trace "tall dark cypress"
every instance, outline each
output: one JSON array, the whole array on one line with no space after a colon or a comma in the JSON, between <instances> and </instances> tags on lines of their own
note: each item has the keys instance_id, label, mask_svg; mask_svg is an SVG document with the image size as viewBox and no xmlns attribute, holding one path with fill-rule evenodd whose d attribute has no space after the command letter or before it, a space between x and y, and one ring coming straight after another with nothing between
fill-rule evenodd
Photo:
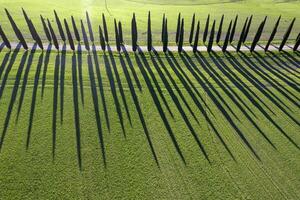
<instances>
[{"instance_id":1,"label":"tall dark cypress","mask_svg":"<svg viewBox=\"0 0 300 200\"><path fill-rule=\"evenodd\" d=\"M178 44L180 32L181 24L180 25L181 21L181 13L178 14L177 23L176 36L175 40L176 44Z\"/></svg>"},{"instance_id":2,"label":"tall dark cypress","mask_svg":"<svg viewBox=\"0 0 300 200\"><path fill-rule=\"evenodd\" d=\"M236 51L239 52L241 47L244 36L245 31L246 31L248 19L248 17L247 17L244 23L240 36L237 46Z\"/></svg>"},{"instance_id":3,"label":"tall dark cypress","mask_svg":"<svg viewBox=\"0 0 300 200\"><path fill-rule=\"evenodd\" d=\"M164 37L163 44L163 52L167 52L168 46L168 29L167 18L165 18L165 20L164 24L165 26L164 28L164 32L163 36L164 34L163 39Z\"/></svg>"},{"instance_id":4,"label":"tall dark cypress","mask_svg":"<svg viewBox=\"0 0 300 200\"><path fill-rule=\"evenodd\" d=\"M99 24L99 30L100 42L101 48L104 52L106 49L106 47L105 40L101 26Z\"/></svg>"},{"instance_id":5,"label":"tall dark cypress","mask_svg":"<svg viewBox=\"0 0 300 200\"><path fill-rule=\"evenodd\" d=\"M222 32L222 28L224 19L224 13L221 18L221 19L218 31L216 39L216 42L219 43L221 36Z\"/></svg>"},{"instance_id":6,"label":"tall dark cypress","mask_svg":"<svg viewBox=\"0 0 300 200\"><path fill-rule=\"evenodd\" d=\"M163 14L162 26L161 37L161 42L165 41L164 40L164 34L165 20L165 14Z\"/></svg>"},{"instance_id":7,"label":"tall dark cypress","mask_svg":"<svg viewBox=\"0 0 300 200\"><path fill-rule=\"evenodd\" d=\"M33 31L32 27L29 21L30 21L30 20L27 14L23 8L22 9L23 15L27 24L28 27L31 35L34 40L36 40L35 35Z\"/></svg>"},{"instance_id":8,"label":"tall dark cypress","mask_svg":"<svg viewBox=\"0 0 300 200\"><path fill-rule=\"evenodd\" d=\"M0 35L4 43L7 48L11 49L11 45L2 28L0 24Z\"/></svg>"},{"instance_id":9,"label":"tall dark cypress","mask_svg":"<svg viewBox=\"0 0 300 200\"><path fill-rule=\"evenodd\" d=\"M300 33L299 33L296 40L295 44L293 48L293 51L297 51L298 48L300 44Z\"/></svg>"},{"instance_id":10,"label":"tall dark cypress","mask_svg":"<svg viewBox=\"0 0 300 200\"><path fill-rule=\"evenodd\" d=\"M205 43L207 38L209 25L210 17L210 15L208 15L206 22L206 23L203 35L203 43Z\"/></svg>"},{"instance_id":11,"label":"tall dark cypress","mask_svg":"<svg viewBox=\"0 0 300 200\"><path fill-rule=\"evenodd\" d=\"M21 32L14 21L7 9L5 9L5 11L12 27L16 35L23 47L23 48L27 50L28 48L27 44Z\"/></svg>"},{"instance_id":12,"label":"tall dark cypress","mask_svg":"<svg viewBox=\"0 0 300 200\"><path fill-rule=\"evenodd\" d=\"M148 15L148 20L147 35L147 50L150 51L151 51L152 47L152 39L151 24L151 14L149 10Z\"/></svg>"},{"instance_id":13,"label":"tall dark cypress","mask_svg":"<svg viewBox=\"0 0 300 200\"><path fill-rule=\"evenodd\" d=\"M114 20L115 33L115 37L116 43L117 51L120 52L120 41L118 28L117 23L115 18Z\"/></svg>"},{"instance_id":14,"label":"tall dark cypress","mask_svg":"<svg viewBox=\"0 0 300 200\"><path fill-rule=\"evenodd\" d=\"M103 28L105 39L105 40L108 44L109 41L108 32L105 16L103 12L102 14Z\"/></svg>"},{"instance_id":15,"label":"tall dark cypress","mask_svg":"<svg viewBox=\"0 0 300 200\"><path fill-rule=\"evenodd\" d=\"M91 22L89 16L88 12L86 10L86 16L87 22L89 33L90 39L93 44L94 42L94 36Z\"/></svg>"},{"instance_id":16,"label":"tall dark cypress","mask_svg":"<svg viewBox=\"0 0 300 200\"><path fill-rule=\"evenodd\" d=\"M253 16L254 15L251 15L246 28L243 40L243 42L244 44L246 40L249 32L252 20Z\"/></svg>"},{"instance_id":17,"label":"tall dark cypress","mask_svg":"<svg viewBox=\"0 0 300 200\"><path fill-rule=\"evenodd\" d=\"M68 39L70 46L73 51L75 50L75 47L72 35L71 33L66 19L64 19L64 23L67 34Z\"/></svg>"},{"instance_id":18,"label":"tall dark cypress","mask_svg":"<svg viewBox=\"0 0 300 200\"><path fill-rule=\"evenodd\" d=\"M265 17L264 21L261 23L255 36L251 46L250 48L250 52L253 52L255 50L255 46L256 46L262 34L264 27L267 17Z\"/></svg>"},{"instance_id":19,"label":"tall dark cypress","mask_svg":"<svg viewBox=\"0 0 300 200\"><path fill-rule=\"evenodd\" d=\"M193 46L193 51L194 53L197 52L198 43L199 39L200 25L200 21L198 21L196 31L195 38Z\"/></svg>"},{"instance_id":20,"label":"tall dark cypress","mask_svg":"<svg viewBox=\"0 0 300 200\"><path fill-rule=\"evenodd\" d=\"M29 20L29 23L33 33L35 40L40 48L43 49L44 49L43 46L41 39L36 30L31 20Z\"/></svg>"},{"instance_id":21,"label":"tall dark cypress","mask_svg":"<svg viewBox=\"0 0 300 200\"><path fill-rule=\"evenodd\" d=\"M232 23L232 20L231 20L229 25L228 28L225 38L224 43L222 49L223 52L225 52L227 48L229 41L230 37L229 39L230 35Z\"/></svg>"},{"instance_id":22,"label":"tall dark cypress","mask_svg":"<svg viewBox=\"0 0 300 200\"><path fill-rule=\"evenodd\" d=\"M213 41L214 41L215 27L215 21L214 19L213 23L209 39L209 42L207 47L207 51L210 52L212 51Z\"/></svg>"},{"instance_id":23,"label":"tall dark cypress","mask_svg":"<svg viewBox=\"0 0 300 200\"><path fill-rule=\"evenodd\" d=\"M54 45L57 50L59 49L59 46L57 38L50 22L49 19L47 19L48 25L51 35L53 42Z\"/></svg>"},{"instance_id":24,"label":"tall dark cypress","mask_svg":"<svg viewBox=\"0 0 300 200\"><path fill-rule=\"evenodd\" d=\"M61 24L60 20L55 10L54 11L56 21L59 31L61 38L63 41L64 43L66 39L65 36L62 25Z\"/></svg>"},{"instance_id":25,"label":"tall dark cypress","mask_svg":"<svg viewBox=\"0 0 300 200\"><path fill-rule=\"evenodd\" d=\"M295 17L292 21L285 34L279 48L279 51L282 51L283 48L286 43L286 41L287 41L292 29L296 18Z\"/></svg>"},{"instance_id":26,"label":"tall dark cypress","mask_svg":"<svg viewBox=\"0 0 300 200\"><path fill-rule=\"evenodd\" d=\"M235 20L233 24L233 26L231 31L230 40L229 40L231 44L233 41L235 32L237 24L238 19L238 15L236 15Z\"/></svg>"},{"instance_id":27,"label":"tall dark cypress","mask_svg":"<svg viewBox=\"0 0 300 200\"><path fill-rule=\"evenodd\" d=\"M43 27L44 31L49 42L53 41L52 40L51 35L45 21L43 17L42 16L41 14L40 17Z\"/></svg>"},{"instance_id":28,"label":"tall dark cypress","mask_svg":"<svg viewBox=\"0 0 300 200\"><path fill-rule=\"evenodd\" d=\"M182 52L182 48L184 39L184 19L182 18L180 30L180 32L178 44L178 52L182 53L180 52Z\"/></svg>"},{"instance_id":29,"label":"tall dark cypress","mask_svg":"<svg viewBox=\"0 0 300 200\"><path fill-rule=\"evenodd\" d=\"M84 43L86 50L90 51L90 47L88 38L84 25L82 20L80 20L81 25L82 35Z\"/></svg>"},{"instance_id":30,"label":"tall dark cypress","mask_svg":"<svg viewBox=\"0 0 300 200\"><path fill-rule=\"evenodd\" d=\"M275 25L268 41L264 49L266 52L268 50L269 46L274 38L278 28L279 22L280 24L281 15L280 15Z\"/></svg>"},{"instance_id":31,"label":"tall dark cypress","mask_svg":"<svg viewBox=\"0 0 300 200\"><path fill-rule=\"evenodd\" d=\"M136 51L137 47L137 29L136 22L135 13L133 13L132 24L131 22L132 37L132 45L133 51Z\"/></svg>"},{"instance_id":32,"label":"tall dark cypress","mask_svg":"<svg viewBox=\"0 0 300 200\"><path fill-rule=\"evenodd\" d=\"M76 40L79 42L80 42L81 38L80 40L80 35L78 30L76 24L75 20L73 16L71 16L71 19L74 32Z\"/></svg>"},{"instance_id":33,"label":"tall dark cypress","mask_svg":"<svg viewBox=\"0 0 300 200\"><path fill-rule=\"evenodd\" d=\"M195 14L193 14L191 26L189 39L189 43L192 44L194 31L195 21Z\"/></svg>"},{"instance_id":34,"label":"tall dark cypress","mask_svg":"<svg viewBox=\"0 0 300 200\"><path fill-rule=\"evenodd\" d=\"M120 20L118 23L118 30L119 32L118 33L120 45L123 44L124 44L123 36L122 25Z\"/></svg>"}]
</instances>

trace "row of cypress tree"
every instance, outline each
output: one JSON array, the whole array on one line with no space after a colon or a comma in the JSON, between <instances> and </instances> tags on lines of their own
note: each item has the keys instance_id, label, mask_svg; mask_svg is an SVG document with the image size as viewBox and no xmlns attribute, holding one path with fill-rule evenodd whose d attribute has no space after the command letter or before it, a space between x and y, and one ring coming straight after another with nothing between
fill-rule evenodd
<instances>
[{"instance_id":1,"label":"row of cypress tree","mask_svg":"<svg viewBox=\"0 0 300 200\"><path fill-rule=\"evenodd\" d=\"M66 19L63 20L64 23L64 28L57 13L54 9L55 19L61 40L65 43L67 39L70 44L70 49L75 50L75 46L74 39L81 43L81 37L74 18L75 17L71 16L73 31L75 37L73 40L72 32ZM222 15L217 31L215 30L216 22L214 19L210 31L210 16L208 14L203 32L203 36L202 40L205 45L208 39L207 47L207 51L211 53L214 40L218 44L220 43L222 35L224 19L224 15ZM188 41L192 47L194 52L196 52L199 43L200 25L200 21L197 21L197 25L195 29L196 21L196 17L193 13L190 29ZM178 14L175 41L178 47L178 52L183 52L184 36L185 32L184 19L179 12ZM59 49L58 39L56 35L49 19L44 19L42 15L40 17L45 34L49 42L53 43L56 49ZM228 44L233 42L239 17L237 14L234 21L230 21L226 35L223 42L222 51L226 51ZM240 51L242 45L247 40L253 16L252 14L249 18L247 16L237 42L236 51ZM105 15L102 13L102 28L99 24L99 36L101 49L106 51L106 47L109 41L107 25ZM42 41L26 11L22 7L22 11L26 22L32 37L41 49L43 49ZM114 23L116 47L119 52L124 43L122 25L121 21L117 22L115 18ZM24 49L28 49L27 44L20 30L14 21L7 9L5 9L6 13L14 32ZM163 51L167 52L169 39L168 34L168 25L166 17L164 13L162 23L161 41L163 46ZM132 50L136 52L138 45L138 38L137 23L135 13L133 15L131 22ZM267 18L266 16L259 26L251 44L250 51L253 52L259 41L266 23ZM151 15L150 11L148 12L147 35L147 50L152 51L152 42ZM282 50L286 43L292 30L296 18L294 18L287 29L284 35L281 43L279 47L279 51ZM264 50L267 51L277 32L281 17L280 15L275 24ZM87 11L86 16L90 41L94 43L94 37L91 22ZM11 45L0 24L0 35L5 45L11 49ZM86 48L89 49L87 40L87 35L83 29L85 28L81 19L81 27L83 36L86 35L86 37L83 37ZM297 37L294 48L295 52L299 46L299 37ZM64 29L66 30L66 36L65 34Z\"/></svg>"}]
</instances>

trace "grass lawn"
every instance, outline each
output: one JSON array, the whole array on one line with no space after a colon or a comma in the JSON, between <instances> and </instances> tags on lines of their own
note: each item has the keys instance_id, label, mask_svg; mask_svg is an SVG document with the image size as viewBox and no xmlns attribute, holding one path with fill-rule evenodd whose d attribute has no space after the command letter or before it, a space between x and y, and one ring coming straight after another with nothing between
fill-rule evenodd
<instances>
[{"instance_id":1,"label":"grass lawn","mask_svg":"<svg viewBox=\"0 0 300 200\"><path fill-rule=\"evenodd\" d=\"M21 10L21 6L25 9L35 25L36 25L39 33L43 32L39 16L41 14L55 23L53 9L56 9L61 19L65 18L70 21L70 15L74 15L78 26L81 18L86 25L85 11L89 12L94 31L98 33L98 25L102 23L101 16L102 12L106 15L107 21L111 35L111 40L114 40L113 19L121 20L123 25L124 38L127 43L131 43L130 28L132 13L135 12L137 17L137 22L139 33L139 44L146 44L147 13L151 9L152 17L153 42L159 43L161 30L162 17L163 13L166 13L168 20L170 43L174 43L175 33L178 13L181 12L186 24L185 29L187 36L189 33L192 14L196 12L196 19L201 21L200 33L203 33L206 19L208 14L212 15L210 26L212 25L212 20L215 18L218 26L222 13L225 17L223 31L227 30L229 21L234 19L236 14L240 14L237 29L237 34L241 31L245 18L253 14L254 16L250 30L249 39L252 40L260 23L266 15L269 17L266 24L265 30L262 36L262 40L267 40L278 16L282 14L282 20L278 29L278 33L275 38L275 42L281 39L291 21L294 17L298 18L295 23L290 39L295 39L300 28L299 12L300 8L299 0L290 1L272 0L247 0L243 1L235 0L152 0L101 0L54 0L50 1L28 0L0 0L1 8L7 8L11 13L28 41L32 39L30 35ZM0 23L3 24L4 29L8 34L11 39L15 38L5 13L4 9L0 9ZM42 38L46 40L43 33ZM236 35L237 40L240 36ZM55 30L58 27L54 25Z\"/></svg>"},{"instance_id":2,"label":"grass lawn","mask_svg":"<svg viewBox=\"0 0 300 200\"><path fill-rule=\"evenodd\" d=\"M159 198L176 199L300 199L300 164L299 91L299 53L265 54L199 54L167 55L161 54L154 56L147 54L93 54L50 53L14 51L9 53L4 50L0 53L0 142L0 199L119 199L155 199Z\"/></svg>"}]
</instances>

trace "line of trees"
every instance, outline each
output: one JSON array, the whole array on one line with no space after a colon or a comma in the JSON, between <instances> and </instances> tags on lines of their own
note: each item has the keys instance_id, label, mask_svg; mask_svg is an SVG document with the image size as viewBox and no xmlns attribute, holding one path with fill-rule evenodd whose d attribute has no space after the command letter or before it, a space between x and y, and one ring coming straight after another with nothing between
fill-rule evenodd
<instances>
[{"instance_id":1,"label":"line of trees","mask_svg":"<svg viewBox=\"0 0 300 200\"><path fill-rule=\"evenodd\" d=\"M203 44L207 46L207 51L210 52L213 50L213 44L216 43L221 47L222 51L226 51L229 44L233 43L237 30L239 17L237 14L234 20L230 20L226 34L223 31L224 20L225 16L223 14L217 29L216 26L216 20L213 20L210 31L210 15L208 14L203 31L202 40ZM67 19L63 19L64 28L56 11L54 10L55 23L56 23L60 38L65 44L67 40L72 50L75 50L75 45L74 40L80 43L82 38L79 29L73 16L71 16L71 28L69 25ZM188 38L188 42L195 53L198 49L200 32L200 21L196 21L195 12L192 16ZM45 19L41 14L40 18L45 35L48 41L53 44L56 49L59 49L59 41L52 25L49 19ZM179 52L183 52L185 29L185 21L180 12L177 18L177 23L175 39ZM253 14L249 18L247 17L239 34L238 33L239 38L237 41L236 51L239 52L243 43L247 41L253 18ZM98 31L101 48L104 52L109 44L108 28L105 16L106 15L102 14L102 27L100 24ZM23 8L22 9L23 14L30 33L33 39L42 50L43 48L43 43L32 21ZM114 19L115 41L117 51L121 52L121 46L124 45L123 30L121 21ZM163 13L161 36L161 41L164 52L168 51L169 38L168 29L168 21L166 15ZM13 30L17 38L24 49L28 49L28 46L20 30L7 9L5 11ZM136 51L138 47L138 35L136 15L133 13L131 24L131 36L132 50ZM250 52L253 52L259 42L266 23L267 17L265 17L258 27L250 47ZM148 12L147 29L147 50L150 52L153 48L153 43L151 23L151 11ZM279 51L282 51L291 33L296 19L294 18L287 29L283 37L279 47ZM269 47L274 39L280 23L281 17L280 15L276 22L268 40L264 48L265 51L268 51ZM86 12L86 19L90 41L94 44L95 40L92 28L92 24L88 12ZM84 43L87 50L90 50L87 33L86 33L83 21L80 19L80 26ZM7 48L11 48L11 43L0 24L0 36ZM300 42L299 34L292 49L297 52ZM222 32L225 38L222 41Z\"/></svg>"}]
</instances>

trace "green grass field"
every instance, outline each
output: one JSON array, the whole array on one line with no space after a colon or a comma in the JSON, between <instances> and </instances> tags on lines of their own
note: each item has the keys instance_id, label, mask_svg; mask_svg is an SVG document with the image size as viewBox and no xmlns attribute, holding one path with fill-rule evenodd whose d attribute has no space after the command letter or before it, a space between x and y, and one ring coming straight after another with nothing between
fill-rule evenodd
<instances>
[{"instance_id":1,"label":"green grass field","mask_svg":"<svg viewBox=\"0 0 300 200\"><path fill-rule=\"evenodd\" d=\"M30 35L21 10L21 6L25 9L35 25L36 25L39 33L43 33L43 31L40 21L39 15L41 14L45 17L51 19L55 24L53 9L56 9L61 19L65 18L70 20L70 15L74 15L78 25L81 18L85 22L85 11L89 11L95 34L98 32L98 25L102 23L101 16L102 12L106 15L107 21L110 31L112 40L114 39L113 20L115 18L122 21L125 41L130 44L130 26L132 14L135 11L137 18L137 23L139 31L139 44L146 44L147 13L151 9L152 17L152 23L153 39L155 43L159 43L161 30L162 17L163 13L166 13L168 20L170 38L170 42L174 42L177 16L180 11L186 22L185 30L187 35L189 33L192 14L196 12L196 19L201 21L201 34L203 31L207 15L211 14L211 20L216 19L217 23L217 28L222 14L225 14L224 29L224 33L227 28L229 21L234 19L236 14L239 14L238 28L238 32L241 31L245 18L253 14L254 16L249 36L251 41L260 23L266 15L269 17L266 24L265 30L262 36L262 40L267 40L278 16L282 14L282 18L275 41L281 39L293 17L300 18L299 12L300 8L299 0L293 1L269 0L247 0L243 1L233 0L150 0L101 0L63 0L44 1L32 0L0 0L1 7L0 12L0 22L8 33L13 33L6 16L4 8L9 10L27 39L31 39ZM298 34L300 27L300 20L297 19L293 30L290 39L295 39ZM8 34L11 39L15 38L14 34ZM43 39L46 39L44 34L41 34Z\"/></svg>"},{"instance_id":2,"label":"green grass field","mask_svg":"<svg viewBox=\"0 0 300 200\"><path fill-rule=\"evenodd\" d=\"M0 132L1 136L0 169L0 199L256 199L299 199L300 174L299 81L299 53L263 54L198 54L168 55L160 54L155 56L147 54L83 54L35 52L7 52L3 49L0 55L0 79L1 83L0 98Z\"/></svg>"}]
</instances>

